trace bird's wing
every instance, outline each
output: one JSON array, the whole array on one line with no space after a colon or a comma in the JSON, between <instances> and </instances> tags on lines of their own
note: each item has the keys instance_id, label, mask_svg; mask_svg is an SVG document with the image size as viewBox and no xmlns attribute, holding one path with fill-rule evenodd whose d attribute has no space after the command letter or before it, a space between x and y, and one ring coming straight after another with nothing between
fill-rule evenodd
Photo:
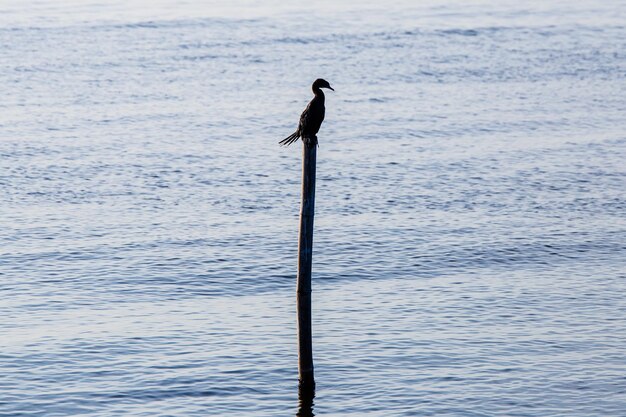
<instances>
[{"instance_id":1,"label":"bird's wing","mask_svg":"<svg viewBox=\"0 0 626 417\"><path fill-rule=\"evenodd\" d=\"M310 122L310 118L309 114L310 108L310 102L305 109L301 114L298 128L298 132L301 136L305 134L308 130L308 129Z\"/></svg>"}]
</instances>

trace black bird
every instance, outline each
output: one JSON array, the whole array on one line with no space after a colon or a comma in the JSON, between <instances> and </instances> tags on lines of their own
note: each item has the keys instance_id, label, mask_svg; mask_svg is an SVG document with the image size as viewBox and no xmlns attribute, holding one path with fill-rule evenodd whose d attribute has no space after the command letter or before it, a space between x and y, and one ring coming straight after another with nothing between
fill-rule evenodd
<instances>
[{"instance_id":1,"label":"black bird","mask_svg":"<svg viewBox=\"0 0 626 417\"><path fill-rule=\"evenodd\" d=\"M279 142L280 146L287 146L295 142L301 137L305 144L317 145L317 134L324 119L325 113L325 96L321 89L326 88L335 91L325 79L316 79L312 85L312 90L315 96L309 103L301 115L297 130L291 135Z\"/></svg>"}]
</instances>

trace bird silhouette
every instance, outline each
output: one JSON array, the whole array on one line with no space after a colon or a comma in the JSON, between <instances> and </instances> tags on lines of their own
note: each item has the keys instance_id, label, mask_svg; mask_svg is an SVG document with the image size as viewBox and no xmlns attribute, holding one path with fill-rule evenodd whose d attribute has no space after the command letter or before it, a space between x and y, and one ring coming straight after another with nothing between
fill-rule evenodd
<instances>
[{"instance_id":1,"label":"bird silhouette","mask_svg":"<svg viewBox=\"0 0 626 417\"><path fill-rule=\"evenodd\" d=\"M295 132L278 143L282 146L287 146L295 142L301 137L306 146L312 146L317 145L317 134L324 119L325 113L325 95L321 89L326 88L335 91L325 79L316 79L312 85L312 90L314 94L314 98L309 103L303 112L300 117L298 128Z\"/></svg>"}]
</instances>

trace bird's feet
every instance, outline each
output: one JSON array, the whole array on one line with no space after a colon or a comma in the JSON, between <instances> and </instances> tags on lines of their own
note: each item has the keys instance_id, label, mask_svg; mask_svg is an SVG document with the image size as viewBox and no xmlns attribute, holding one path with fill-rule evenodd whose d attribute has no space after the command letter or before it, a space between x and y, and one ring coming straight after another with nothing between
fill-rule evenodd
<instances>
[{"instance_id":1,"label":"bird's feet","mask_svg":"<svg viewBox=\"0 0 626 417\"><path fill-rule=\"evenodd\" d=\"M318 140L316 135L308 137L303 137L303 143L306 145L304 146L311 147L318 146Z\"/></svg>"}]
</instances>

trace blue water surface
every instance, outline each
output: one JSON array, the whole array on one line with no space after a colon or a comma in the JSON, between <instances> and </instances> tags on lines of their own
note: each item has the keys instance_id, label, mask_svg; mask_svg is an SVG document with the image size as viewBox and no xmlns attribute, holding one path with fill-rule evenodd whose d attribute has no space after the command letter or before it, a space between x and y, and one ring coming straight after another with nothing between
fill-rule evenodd
<instances>
[{"instance_id":1,"label":"blue water surface","mask_svg":"<svg viewBox=\"0 0 626 417\"><path fill-rule=\"evenodd\" d=\"M336 90L327 94L327 117L319 136L313 291L313 321L317 390L313 411L317 416L517 416L620 417L626 415L626 163L626 5L622 2L459 1L325 2L232 2L224 5L167 1L27 1L0 4L0 385L0 416L292 416L298 413L295 278L300 182L300 146L279 149L277 142L294 131L315 77L327 78Z\"/></svg>"}]
</instances>

